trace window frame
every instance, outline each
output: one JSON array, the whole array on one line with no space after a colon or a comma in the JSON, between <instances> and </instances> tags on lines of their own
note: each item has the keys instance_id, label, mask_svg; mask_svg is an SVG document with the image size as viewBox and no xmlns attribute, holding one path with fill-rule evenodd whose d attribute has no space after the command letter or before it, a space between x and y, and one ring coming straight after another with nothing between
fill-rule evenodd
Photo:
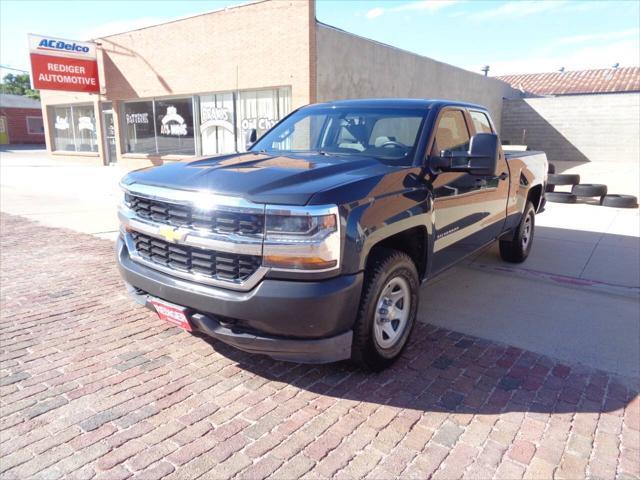
<instances>
[{"instance_id":1,"label":"window frame","mask_svg":"<svg viewBox=\"0 0 640 480\"><path fill-rule=\"evenodd\" d=\"M496 131L491 118L487 111L484 111L476 109L469 109L468 112L472 124L474 129L474 134L477 133L491 133L495 134L497 132ZM477 130L473 117L473 113L476 113L484 115L488 122L491 132L481 132Z\"/></svg>"},{"instance_id":2,"label":"window frame","mask_svg":"<svg viewBox=\"0 0 640 480\"><path fill-rule=\"evenodd\" d=\"M470 140L473 135L469 124L470 118L467 108L453 105L444 107L439 111L434 123L430 139L427 145L427 148L425 152L427 158L438 154L441 152L433 152L433 149L436 143L436 136L439 125L442 118L447 112L453 111L457 111L462 114L466 129Z\"/></svg>"},{"instance_id":3,"label":"window frame","mask_svg":"<svg viewBox=\"0 0 640 480\"><path fill-rule=\"evenodd\" d=\"M94 115L95 113L95 104L88 102L80 102L76 103L66 103L46 105L49 130L49 136L53 146L52 151L67 154L98 154L100 150L83 151L77 149L77 139L75 122L76 116L75 110L79 107L90 107L94 109ZM57 145L56 134L57 129L55 127L56 118L55 109L57 108L69 108L71 137L73 140L74 150L60 150ZM99 139L97 137L97 127L95 132L96 138L96 146L98 146ZM98 121L96 116L96 125Z\"/></svg>"},{"instance_id":4,"label":"window frame","mask_svg":"<svg viewBox=\"0 0 640 480\"><path fill-rule=\"evenodd\" d=\"M42 116L31 116L27 115L26 117L25 115L25 120L27 128L27 134L30 135L44 135L44 120ZM39 119L42 125L42 131L40 132L32 131L30 127L29 120L36 120Z\"/></svg>"},{"instance_id":5,"label":"window frame","mask_svg":"<svg viewBox=\"0 0 640 480\"><path fill-rule=\"evenodd\" d=\"M200 119L199 110L200 106L199 101L199 94L188 94L184 95L175 95L159 97L145 97L121 101L119 108L119 122L121 141L126 142L126 136L121 132L126 132L126 117L125 108L127 104L142 102L151 102L153 115L153 125L155 152L123 152L123 156L129 156L133 157L144 156L149 156L168 157L172 156L187 157L196 157L200 155L201 149L199 131ZM192 111L192 125L194 145L194 154L175 153L159 153L158 140L158 134L156 122L156 102L161 101L190 99Z\"/></svg>"}]
</instances>

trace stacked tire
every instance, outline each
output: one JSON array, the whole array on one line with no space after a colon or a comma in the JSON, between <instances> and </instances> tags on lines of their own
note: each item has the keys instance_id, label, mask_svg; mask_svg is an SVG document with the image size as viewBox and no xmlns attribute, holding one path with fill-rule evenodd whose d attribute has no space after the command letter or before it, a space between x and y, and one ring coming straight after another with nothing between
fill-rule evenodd
<instances>
[{"instance_id":1,"label":"stacked tire","mask_svg":"<svg viewBox=\"0 0 640 480\"><path fill-rule=\"evenodd\" d=\"M580 183L580 175L574 174L555 174L555 165L549 164L548 184L546 188L545 197L547 201L557 203L576 203L578 198L589 199L598 198L600 205L618 208L638 208L637 198L631 195L609 194L607 186L603 184L586 184ZM571 186L571 191L555 191L555 186Z\"/></svg>"}]
</instances>

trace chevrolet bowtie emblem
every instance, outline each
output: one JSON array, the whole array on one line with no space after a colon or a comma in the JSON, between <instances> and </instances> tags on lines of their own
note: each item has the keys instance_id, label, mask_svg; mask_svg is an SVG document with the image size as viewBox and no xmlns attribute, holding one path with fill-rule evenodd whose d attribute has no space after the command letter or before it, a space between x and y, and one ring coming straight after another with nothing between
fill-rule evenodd
<instances>
[{"instance_id":1,"label":"chevrolet bowtie emblem","mask_svg":"<svg viewBox=\"0 0 640 480\"><path fill-rule=\"evenodd\" d=\"M158 232L167 242L176 243L180 241L184 238L184 234L176 229L177 228L166 226L162 226L164 227L159 227Z\"/></svg>"}]
</instances>

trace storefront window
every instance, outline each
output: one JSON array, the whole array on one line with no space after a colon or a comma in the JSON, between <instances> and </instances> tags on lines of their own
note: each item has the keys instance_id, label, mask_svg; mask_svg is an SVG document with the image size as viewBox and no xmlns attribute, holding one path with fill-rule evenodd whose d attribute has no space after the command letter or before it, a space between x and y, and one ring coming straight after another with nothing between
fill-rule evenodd
<instances>
[{"instance_id":1,"label":"storefront window","mask_svg":"<svg viewBox=\"0 0 640 480\"><path fill-rule=\"evenodd\" d=\"M89 106L74 106L73 109L74 127L76 151L85 152L93 151L97 153L98 149L96 131L96 121L93 104Z\"/></svg>"},{"instance_id":2,"label":"storefront window","mask_svg":"<svg viewBox=\"0 0 640 480\"><path fill-rule=\"evenodd\" d=\"M98 152L95 116L93 105L65 105L65 106L50 107L50 114L53 124L53 138L55 150L60 151L93 152Z\"/></svg>"},{"instance_id":3,"label":"storefront window","mask_svg":"<svg viewBox=\"0 0 640 480\"><path fill-rule=\"evenodd\" d=\"M210 155L232 153L236 151L234 116L234 101L232 92L220 94L204 95L200 96L200 131L203 155Z\"/></svg>"},{"instance_id":4,"label":"storefront window","mask_svg":"<svg viewBox=\"0 0 640 480\"><path fill-rule=\"evenodd\" d=\"M153 101L142 101L125 103L124 108L125 140L125 149L127 153L156 153L156 144L154 122L153 105Z\"/></svg>"},{"instance_id":5,"label":"storefront window","mask_svg":"<svg viewBox=\"0 0 640 480\"><path fill-rule=\"evenodd\" d=\"M53 124L53 137L55 150L60 151L75 151L75 145L74 140L72 115L70 106L61 106L51 108Z\"/></svg>"},{"instance_id":6,"label":"storefront window","mask_svg":"<svg viewBox=\"0 0 640 480\"><path fill-rule=\"evenodd\" d=\"M245 151L251 130L256 129L258 139L269 129L290 111L291 99L291 91L289 87L283 87L276 89L249 91L240 92L238 102L238 121L239 125L238 146L238 151Z\"/></svg>"},{"instance_id":7,"label":"storefront window","mask_svg":"<svg viewBox=\"0 0 640 480\"><path fill-rule=\"evenodd\" d=\"M195 151L193 124L193 102L192 98L183 98L179 99L156 100L155 107L157 144L158 154L171 154L194 155Z\"/></svg>"},{"instance_id":8,"label":"storefront window","mask_svg":"<svg viewBox=\"0 0 640 480\"><path fill-rule=\"evenodd\" d=\"M263 134L291 110L291 87L238 92L215 93L191 97L124 102L122 116L125 151L129 153L157 154L162 155L196 155L196 138L200 145L197 150L204 155L216 155L244 151L251 129L256 128L258 137Z\"/></svg>"}]
</instances>

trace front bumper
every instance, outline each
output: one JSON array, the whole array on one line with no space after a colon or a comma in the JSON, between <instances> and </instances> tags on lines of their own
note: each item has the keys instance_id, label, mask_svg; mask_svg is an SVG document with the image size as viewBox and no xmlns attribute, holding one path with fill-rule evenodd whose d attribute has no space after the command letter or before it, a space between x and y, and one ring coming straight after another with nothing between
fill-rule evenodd
<instances>
[{"instance_id":1,"label":"front bumper","mask_svg":"<svg viewBox=\"0 0 640 480\"><path fill-rule=\"evenodd\" d=\"M119 238L117 244L117 255L120 271L137 301L148 306L148 295L189 308L194 329L245 351L265 354L277 359L308 363L326 363L350 358L352 338L352 327L356 317L362 285L362 274L341 276L326 280L311 282L263 279L255 288L246 292L233 291L192 282L171 276L135 262L130 257L125 243Z\"/></svg>"}]
</instances>

